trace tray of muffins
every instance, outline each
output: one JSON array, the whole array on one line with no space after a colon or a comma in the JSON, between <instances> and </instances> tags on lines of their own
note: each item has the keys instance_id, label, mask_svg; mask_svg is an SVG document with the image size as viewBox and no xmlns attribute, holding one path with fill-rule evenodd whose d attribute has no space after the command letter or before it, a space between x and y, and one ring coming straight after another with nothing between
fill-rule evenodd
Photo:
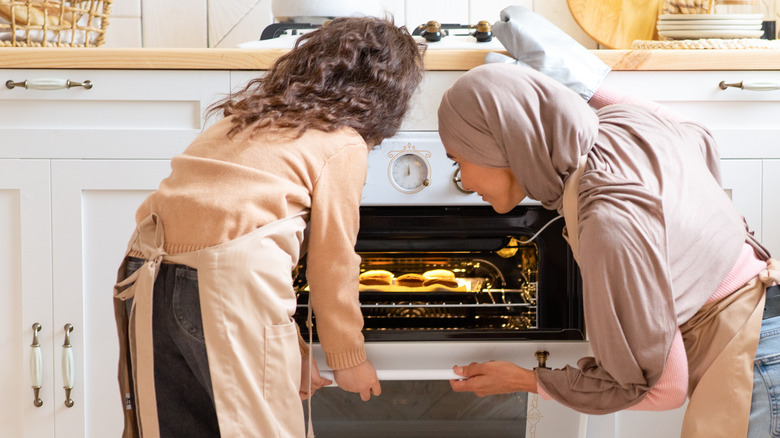
<instances>
[{"instance_id":1,"label":"tray of muffins","mask_svg":"<svg viewBox=\"0 0 780 438\"><path fill-rule=\"evenodd\" d=\"M436 269L425 271L421 273L409 272L397 276L392 272L385 270L375 269L362 272L359 277L360 291L413 292L439 291L456 292L471 292L480 290L483 279L477 278L457 278L452 270Z\"/></svg>"}]
</instances>

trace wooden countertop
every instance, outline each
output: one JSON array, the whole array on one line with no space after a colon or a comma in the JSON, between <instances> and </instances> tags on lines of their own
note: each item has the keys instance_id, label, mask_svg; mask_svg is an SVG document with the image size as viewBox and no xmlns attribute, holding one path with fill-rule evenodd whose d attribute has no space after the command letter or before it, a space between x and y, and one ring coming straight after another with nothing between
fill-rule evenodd
<instances>
[{"instance_id":1,"label":"wooden countertop","mask_svg":"<svg viewBox=\"0 0 780 438\"><path fill-rule=\"evenodd\" d=\"M275 59L288 49L202 49L180 48L157 49L67 48L0 48L0 69L168 69L199 70L260 70L268 68ZM765 49L703 50L681 50L594 50L593 52L615 70L780 70L780 50ZM487 50L429 50L426 54L426 70L466 70L481 64Z\"/></svg>"}]
</instances>

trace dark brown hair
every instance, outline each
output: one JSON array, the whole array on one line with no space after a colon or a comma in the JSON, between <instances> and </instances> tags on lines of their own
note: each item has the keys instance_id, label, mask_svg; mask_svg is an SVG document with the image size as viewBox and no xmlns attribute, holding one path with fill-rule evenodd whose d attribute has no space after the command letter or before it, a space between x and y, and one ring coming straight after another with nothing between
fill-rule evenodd
<instances>
[{"instance_id":1,"label":"dark brown hair","mask_svg":"<svg viewBox=\"0 0 780 438\"><path fill-rule=\"evenodd\" d=\"M424 46L419 46L404 27L395 27L392 20L367 17L346 17L335 19L318 29L300 37L292 50L278 59L264 76L251 80L244 89L231 95L209 108L208 114L222 112L224 116L233 116L234 125L229 132L230 137L247 128L254 134L267 127L292 129L300 137L308 128L331 132L344 127L354 128L370 146L376 144L396 133L408 108L410 99L422 78Z\"/></svg>"}]
</instances>

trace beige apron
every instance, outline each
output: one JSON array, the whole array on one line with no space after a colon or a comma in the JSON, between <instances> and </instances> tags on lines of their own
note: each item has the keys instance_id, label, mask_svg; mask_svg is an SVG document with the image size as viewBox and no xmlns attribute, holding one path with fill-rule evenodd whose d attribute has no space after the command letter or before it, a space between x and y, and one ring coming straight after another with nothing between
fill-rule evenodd
<instances>
[{"instance_id":1,"label":"beige apron","mask_svg":"<svg viewBox=\"0 0 780 438\"><path fill-rule=\"evenodd\" d=\"M301 372L301 356L295 322L291 319L296 307L296 298L290 277L299 259L306 223L300 215L280 220L223 244L193 252L169 255L163 251L164 238L163 227L156 215L151 215L139 224L128 246L128 251L140 252L147 262L125 280L125 263L120 267L117 284L114 289L115 309L120 339L120 383L125 404L125 437L159 437L159 430L154 382L152 331L152 299L154 282L161 262L183 264L197 269L203 326L216 411L221 435L228 437L304 437L304 417L299 395ZM134 297L128 318L124 301ZM135 397L135 413L131 400Z\"/></svg>"},{"instance_id":2,"label":"beige apron","mask_svg":"<svg viewBox=\"0 0 780 438\"><path fill-rule=\"evenodd\" d=\"M765 296L765 286L756 277L740 289L722 300L703 306L681 329L688 359L689 373L689 401L682 427L682 437L722 437L726 438L743 437L747 435L753 384L753 363L759 339ZM571 247L574 258L578 260L578 215L577 204L579 180L584 170L587 159L585 155L580 157L577 169L565 183L563 198L563 213L566 224L563 233ZM568 229L575 230L570 235Z\"/></svg>"}]
</instances>

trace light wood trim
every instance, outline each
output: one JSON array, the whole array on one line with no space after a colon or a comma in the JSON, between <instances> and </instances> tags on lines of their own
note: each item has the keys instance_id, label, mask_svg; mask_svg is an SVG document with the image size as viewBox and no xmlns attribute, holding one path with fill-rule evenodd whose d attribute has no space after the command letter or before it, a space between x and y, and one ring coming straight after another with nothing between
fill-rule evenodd
<instances>
[{"instance_id":1,"label":"light wood trim","mask_svg":"<svg viewBox=\"0 0 780 438\"><path fill-rule=\"evenodd\" d=\"M0 69L171 69L194 70L266 70L278 57L287 52L287 49L241 49L161 48L157 49L125 48L0 48ZM725 50L598 50L592 51L615 70L780 70L780 50L758 49ZM428 50L425 60L427 70L467 70L481 64L487 50Z\"/></svg>"}]
</instances>

